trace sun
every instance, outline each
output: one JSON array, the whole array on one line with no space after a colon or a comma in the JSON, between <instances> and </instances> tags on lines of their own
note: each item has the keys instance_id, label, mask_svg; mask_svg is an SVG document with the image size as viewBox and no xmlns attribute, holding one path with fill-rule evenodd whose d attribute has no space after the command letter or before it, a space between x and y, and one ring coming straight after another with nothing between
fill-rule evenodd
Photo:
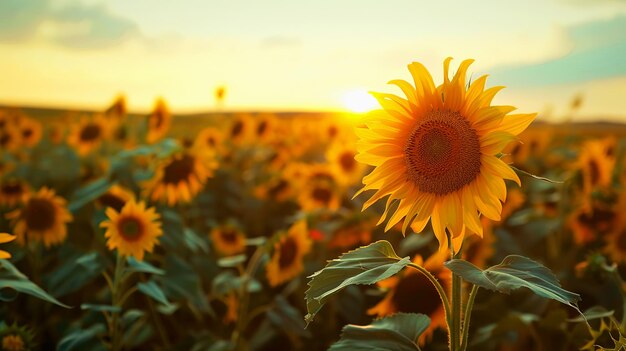
<instances>
[{"instance_id":1,"label":"sun","mask_svg":"<svg viewBox=\"0 0 626 351\"><path fill-rule=\"evenodd\" d=\"M368 112L378 107L377 101L374 97L369 94L364 90L352 90L343 94L342 101L345 107L349 110L356 113L363 113Z\"/></svg>"}]
</instances>

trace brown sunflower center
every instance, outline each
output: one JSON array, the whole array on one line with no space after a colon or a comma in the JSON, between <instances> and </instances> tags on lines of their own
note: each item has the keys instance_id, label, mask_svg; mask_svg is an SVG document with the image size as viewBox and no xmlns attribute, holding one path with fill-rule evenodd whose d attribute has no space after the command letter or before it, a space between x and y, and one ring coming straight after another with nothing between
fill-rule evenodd
<instances>
[{"instance_id":1,"label":"brown sunflower center","mask_svg":"<svg viewBox=\"0 0 626 351\"><path fill-rule=\"evenodd\" d=\"M589 171L590 175L591 185L593 186L597 185L600 179L600 168L597 161L593 159L590 159L588 163Z\"/></svg>"},{"instance_id":2,"label":"brown sunflower center","mask_svg":"<svg viewBox=\"0 0 626 351\"><path fill-rule=\"evenodd\" d=\"M99 125L91 123L82 128L82 129L79 136L80 140L85 141L90 141L95 140L99 138L101 134L101 129Z\"/></svg>"},{"instance_id":3,"label":"brown sunflower center","mask_svg":"<svg viewBox=\"0 0 626 351\"><path fill-rule=\"evenodd\" d=\"M616 216L616 213L612 211L599 208L594 208L592 214L583 213L579 214L577 218L580 223L587 227L598 231L599 232L604 232L610 228Z\"/></svg>"},{"instance_id":4,"label":"brown sunflower center","mask_svg":"<svg viewBox=\"0 0 626 351\"><path fill-rule=\"evenodd\" d=\"M264 134L267 129L267 122L265 121L261 121L257 127L257 135L261 136L262 135Z\"/></svg>"},{"instance_id":5,"label":"brown sunflower center","mask_svg":"<svg viewBox=\"0 0 626 351\"><path fill-rule=\"evenodd\" d=\"M135 241L142 237L144 231L143 224L139 219L131 216L127 216L120 219L117 226L119 234L127 241Z\"/></svg>"},{"instance_id":6,"label":"brown sunflower center","mask_svg":"<svg viewBox=\"0 0 626 351\"><path fill-rule=\"evenodd\" d=\"M56 213L55 205L50 200L41 198L31 198L28 202L23 211L24 219L28 228L37 231L41 231L50 229L55 225Z\"/></svg>"},{"instance_id":7,"label":"brown sunflower center","mask_svg":"<svg viewBox=\"0 0 626 351\"><path fill-rule=\"evenodd\" d=\"M430 315L440 307L440 299L437 291L424 275L420 274L410 274L401 278L394 290L393 294L392 301L398 312L419 313Z\"/></svg>"},{"instance_id":8,"label":"brown sunflower center","mask_svg":"<svg viewBox=\"0 0 626 351\"><path fill-rule=\"evenodd\" d=\"M231 130L231 137L236 137L240 135L242 133L243 129L243 122L241 121L237 121L233 126Z\"/></svg>"},{"instance_id":9,"label":"brown sunflower center","mask_svg":"<svg viewBox=\"0 0 626 351\"><path fill-rule=\"evenodd\" d=\"M208 136L206 140L208 146L209 145L210 147L214 147L216 145L216 141L214 137L212 136Z\"/></svg>"},{"instance_id":10,"label":"brown sunflower center","mask_svg":"<svg viewBox=\"0 0 626 351\"><path fill-rule=\"evenodd\" d=\"M279 260L279 267L282 269L290 267L296 259L298 252L298 246L295 241L292 237L287 237L285 241L281 243L280 247Z\"/></svg>"},{"instance_id":11,"label":"brown sunflower center","mask_svg":"<svg viewBox=\"0 0 626 351\"><path fill-rule=\"evenodd\" d=\"M321 187L316 187L312 190L311 197L317 201L325 204L329 203L332 197L332 193L329 189Z\"/></svg>"},{"instance_id":12,"label":"brown sunflower center","mask_svg":"<svg viewBox=\"0 0 626 351\"><path fill-rule=\"evenodd\" d=\"M29 128L26 128L22 130L22 137L26 139L29 139L34 133L33 129Z\"/></svg>"},{"instance_id":13,"label":"brown sunflower center","mask_svg":"<svg viewBox=\"0 0 626 351\"><path fill-rule=\"evenodd\" d=\"M192 156L188 155L183 155L182 157L173 160L164 168L163 183L177 184L181 182L186 181L194 171L195 160Z\"/></svg>"},{"instance_id":14,"label":"brown sunflower center","mask_svg":"<svg viewBox=\"0 0 626 351\"><path fill-rule=\"evenodd\" d=\"M11 141L12 139L10 134L9 133L5 133L0 135L0 145L4 146L8 145Z\"/></svg>"},{"instance_id":15,"label":"brown sunflower center","mask_svg":"<svg viewBox=\"0 0 626 351\"><path fill-rule=\"evenodd\" d=\"M480 172L481 161L480 142L476 131L472 129L468 121L457 112L445 111L431 111L416 125L410 134L405 147L405 155L408 177L421 191L440 195L444 195L458 190L473 181Z\"/></svg>"},{"instance_id":16,"label":"brown sunflower center","mask_svg":"<svg viewBox=\"0 0 626 351\"><path fill-rule=\"evenodd\" d=\"M343 152L339 158L339 162L342 168L345 172L350 172L354 170L356 165L356 161L354 158L354 154L351 152Z\"/></svg>"},{"instance_id":17,"label":"brown sunflower center","mask_svg":"<svg viewBox=\"0 0 626 351\"><path fill-rule=\"evenodd\" d=\"M223 241L232 244L236 243L238 238L237 232L233 229L223 229L221 232L221 237Z\"/></svg>"},{"instance_id":18,"label":"brown sunflower center","mask_svg":"<svg viewBox=\"0 0 626 351\"><path fill-rule=\"evenodd\" d=\"M114 209L119 213L126 203L122 198L113 194L109 193L104 193L106 194L101 195L98 200L104 207L110 207Z\"/></svg>"}]
</instances>

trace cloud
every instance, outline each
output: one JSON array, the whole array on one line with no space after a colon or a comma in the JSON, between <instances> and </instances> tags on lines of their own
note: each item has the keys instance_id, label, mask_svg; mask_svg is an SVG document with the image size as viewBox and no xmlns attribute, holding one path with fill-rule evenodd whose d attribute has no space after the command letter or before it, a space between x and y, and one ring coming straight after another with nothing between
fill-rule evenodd
<instances>
[{"instance_id":1,"label":"cloud","mask_svg":"<svg viewBox=\"0 0 626 351\"><path fill-rule=\"evenodd\" d=\"M559 57L543 62L525 65L507 66L497 68L492 71L495 82L505 82L510 86L515 85L519 87L544 86L546 85L575 83L626 75L626 34L626 16L622 15L608 20L599 20L570 27L566 29L566 37L569 42L570 51Z\"/></svg>"},{"instance_id":2,"label":"cloud","mask_svg":"<svg viewBox=\"0 0 626 351\"><path fill-rule=\"evenodd\" d=\"M53 7L53 0L1 0L0 5L0 14L11 14L0 18L0 41L9 41L42 40L55 43L62 46L73 48L98 48L111 46L131 37L140 37L141 33L137 25L130 20L111 12L108 8L100 4L67 3L64 7Z\"/></svg>"}]
</instances>

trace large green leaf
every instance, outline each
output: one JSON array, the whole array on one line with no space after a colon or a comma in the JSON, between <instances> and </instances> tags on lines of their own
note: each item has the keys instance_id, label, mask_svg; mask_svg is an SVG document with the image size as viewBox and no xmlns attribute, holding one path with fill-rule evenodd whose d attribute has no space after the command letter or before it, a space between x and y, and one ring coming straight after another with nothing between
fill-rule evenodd
<instances>
[{"instance_id":1,"label":"large green leaf","mask_svg":"<svg viewBox=\"0 0 626 351\"><path fill-rule=\"evenodd\" d=\"M484 288L501 292L506 293L521 287L526 287L538 295L544 297L549 298L570 306L578 310L577 303L580 299L580 295L563 289L556 277L549 269L535 261L525 257L517 255L509 255L499 264L483 270L464 260L454 259L445 263L447 268L467 281Z\"/></svg>"},{"instance_id":2,"label":"large green leaf","mask_svg":"<svg viewBox=\"0 0 626 351\"><path fill-rule=\"evenodd\" d=\"M378 241L372 244L357 249L344 254L337 259L329 261L326 267L310 276L309 287L305 295L308 314L304 317L307 324L311 322L316 314L323 306L329 296L350 285L369 285L393 276L411 262L409 257L401 258L397 256L389 242L385 241Z\"/></svg>"},{"instance_id":3,"label":"large green leaf","mask_svg":"<svg viewBox=\"0 0 626 351\"><path fill-rule=\"evenodd\" d=\"M162 290L154 281L151 280L147 282L139 282L137 285L138 290L150 297L156 301L161 303L165 305L170 305L170 303Z\"/></svg>"},{"instance_id":4,"label":"large green leaf","mask_svg":"<svg viewBox=\"0 0 626 351\"><path fill-rule=\"evenodd\" d=\"M112 184L108 178L104 177L91 182L84 186L78 189L73 195L69 202L68 209L73 212L75 212L88 203L96 199L109 190Z\"/></svg>"},{"instance_id":5,"label":"large green leaf","mask_svg":"<svg viewBox=\"0 0 626 351\"><path fill-rule=\"evenodd\" d=\"M430 324L430 319L426 315L410 313L398 313L387 317L373 321L370 325L364 326L348 325L343 328L340 340L331 346L330 351L367 351L382 350L405 351L414 351L419 350L417 343L419 336L427 329Z\"/></svg>"},{"instance_id":6,"label":"large green leaf","mask_svg":"<svg viewBox=\"0 0 626 351\"><path fill-rule=\"evenodd\" d=\"M12 264L8 261L0 258L0 300L8 300L5 294L7 289L10 291L15 291L31 295L40 299L69 309L70 307L62 303L32 282Z\"/></svg>"},{"instance_id":7,"label":"large green leaf","mask_svg":"<svg viewBox=\"0 0 626 351\"><path fill-rule=\"evenodd\" d=\"M77 329L66 335L61 340L57 346L58 351L90 350L105 350L105 349L102 343L97 337L106 333L106 327L102 324L97 324L85 329Z\"/></svg>"}]
</instances>

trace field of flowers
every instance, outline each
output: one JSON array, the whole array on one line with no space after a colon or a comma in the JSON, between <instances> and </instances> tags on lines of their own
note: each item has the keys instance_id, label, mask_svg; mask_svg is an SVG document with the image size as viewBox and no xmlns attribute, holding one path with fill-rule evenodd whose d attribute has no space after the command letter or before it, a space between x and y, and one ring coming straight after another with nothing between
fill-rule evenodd
<instances>
[{"instance_id":1,"label":"field of flowers","mask_svg":"<svg viewBox=\"0 0 626 351\"><path fill-rule=\"evenodd\" d=\"M626 350L626 286L623 281L626 253L625 126L604 124L553 124L534 122L535 114L512 114L512 107L490 105L499 88L487 88L483 77L466 83L467 60L448 77L447 60L444 80L432 78L421 64L408 65L415 82L394 81L402 95L375 94L383 109L366 114L217 113L196 115L174 115L164 100L157 100L150 115L129 114L122 96L106 110L90 113L4 107L0 114L0 350L377 350Z\"/></svg>"}]
</instances>

